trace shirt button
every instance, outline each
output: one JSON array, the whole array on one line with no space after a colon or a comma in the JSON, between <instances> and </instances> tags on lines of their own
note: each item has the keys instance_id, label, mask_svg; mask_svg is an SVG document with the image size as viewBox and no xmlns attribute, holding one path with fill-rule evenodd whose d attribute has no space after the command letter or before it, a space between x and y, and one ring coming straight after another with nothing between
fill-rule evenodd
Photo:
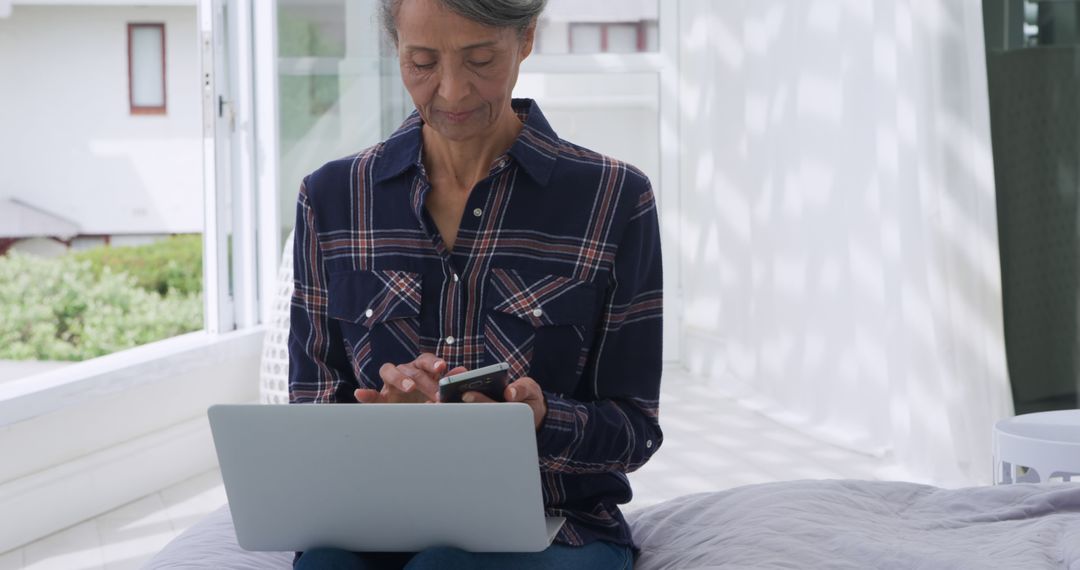
<instances>
[{"instance_id":1,"label":"shirt button","mask_svg":"<svg viewBox=\"0 0 1080 570\"><path fill-rule=\"evenodd\" d=\"M477 208L473 210L473 215L476 217L481 217L483 213L482 209L478 208Z\"/></svg>"},{"instance_id":2,"label":"shirt button","mask_svg":"<svg viewBox=\"0 0 1080 570\"><path fill-rule=\"evenodd\" d=\"M537 318L542 317L543 313L542 309L538 308L537 308L532 311L532 315Z\"/></svg>"},{"instance_id":3,"label":"shirt button","mask_svg":"<svg viewBox=\"0 0 1080 570\"><path fill-rule=\"evenodd\" d=\"M452 279L454 282L458 282L459 280L459 276L455 273L456 274L452 274Z\"/></svg>"},{"instance_id":4,"label":"shirt button","mask_svg":"<svg viewBox=\"0 0 1080 570\"><path fill-rule=\"evenodd\" d=\"M653 445L653 444L652 440L647 440L646 442L646 446L647 448L651 448Z\"/></svg>"},{"instance_id":5,"label":"shirt button","mask_svg":"<svg viewBox=\"0 0 1080 570\"><path fill-rule=\"evenodd\" d=\"M455 339L453 336L450 336L446 337L445 341L448 345L452 345L455 343Z\"/></svg>"},{"instance_id":6,"label":"shirt button","mask_svg":"<svg viewBox=\"0 0 1080 570\"><path fill-rule=\"evenodd\" d=\"M365 317L369 318L372 317L373 313L373 310L371 309L367 309L365 312Z\"/></svg>"}]
</instances>

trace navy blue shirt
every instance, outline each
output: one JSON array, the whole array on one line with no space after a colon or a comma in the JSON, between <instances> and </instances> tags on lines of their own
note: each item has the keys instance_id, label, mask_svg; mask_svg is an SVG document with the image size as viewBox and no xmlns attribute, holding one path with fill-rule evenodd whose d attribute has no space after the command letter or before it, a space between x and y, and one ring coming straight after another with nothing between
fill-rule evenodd
<instances>
[{"instance_id":1,"label":"navy blue shirt","mask_svg":"<svg viewBox=\"0 0 1080 570\"><path fill-rule=\"evenodd\" d=\"M513 100L514 109L525 126L508 152L491 164L490 173L471 190L453 251L447 249L424 205L431 187L422 162L422 121L415 112L389 139L356 155L330 162L305 178L298 198L290 340L290 396L293 403L356 402L352 392L359 387L381 389L380 365L409 363L424 351L434 353L453 367L472 369L504 361L511 365L511 379L529 375L544 389L548 410L536 437L546 514L568 518L556 541L576 546L600 539L632 546L630 531L617 505L629 501L632 495L626 474L643 465L663 442L658 417L662 343L662 282L659 232L654 196L648 179L634 167L559 139L532 100Z\"/></svg>"}]
</instances>

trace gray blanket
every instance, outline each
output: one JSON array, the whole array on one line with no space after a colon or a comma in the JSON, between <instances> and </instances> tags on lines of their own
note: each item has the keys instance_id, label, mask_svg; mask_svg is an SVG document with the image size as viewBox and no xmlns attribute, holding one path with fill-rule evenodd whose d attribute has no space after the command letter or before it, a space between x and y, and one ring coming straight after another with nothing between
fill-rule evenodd
<instances>
[{"instance_id":1,"label":"gray blanket","mask_svg":"<svg viewBox=\"0 0 1080 570\"><path fill-rule=\"evenodd\" d=\"M683 497L627 514L642 553L635 566L640 570L667 568L715 568L960 569L1022 569L1061 568L1080 570L1080 484L1012 485L951 490L907 483L827 480L772 483ZM222 508L191 528L165 547L146 568L291 569L292 553L251 553L237 547L228 508Z\"/></svg>"},{"instance_id":2,"label":"gray blanket","mask_svg":"<svg viewBox=\"0 0 1080 570\"><path fill-rule=\"evenodd\" d=\"M857 481L795 481L748 486L727 491L683 496L630 515L634 538L643 549L636 568L688 568L985 569L1022 569L1063 568L1080 570L1080 484L1011 485L950 490L908 483Z\"/></svg>"}]
</instances>

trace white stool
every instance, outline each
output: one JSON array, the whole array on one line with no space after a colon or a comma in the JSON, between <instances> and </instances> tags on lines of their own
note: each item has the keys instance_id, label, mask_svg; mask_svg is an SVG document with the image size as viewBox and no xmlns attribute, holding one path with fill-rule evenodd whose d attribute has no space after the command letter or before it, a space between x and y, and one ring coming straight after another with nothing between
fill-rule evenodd
<instances>
[{"instance_id":1,"label":"white stool","mask_svg":"<svg viewBox=\"0 0 1080 570\"><path fill-rule=\"evenodd\" d=\"M1046 481L1053 477L1060 476L1067 482L1074 476L1080 476L1080 410L1065 410L1020 415L996 422L993 434L994 484L1035 483ZM1028 469L1026 473L1018 474L1020 465Z\"/></svg>"}]
</instances>

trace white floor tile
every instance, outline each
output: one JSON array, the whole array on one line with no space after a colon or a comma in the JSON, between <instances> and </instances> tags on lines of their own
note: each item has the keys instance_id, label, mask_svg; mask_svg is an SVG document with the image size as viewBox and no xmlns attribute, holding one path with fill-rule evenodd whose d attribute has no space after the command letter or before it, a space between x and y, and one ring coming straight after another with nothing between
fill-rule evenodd
<instances>
[{"instance_id":1,"label":"white floor tile","mask_svg":"<svg viewBox=\"0 0 1080 570\"><path fill-rule=\"evenodd\" d=\"M137 568L155 554L175 536L176 532L159 492L128 504L95 519L102 542L102 553L107 569L118 568Z\"/></svg>"},{"instance_id":2,"label":"white floor tile","mask_svg":"<svg viewBox=\"0 0 1080 570\"><path fill-rule=\"evenodd\" d=\"M104 540L106 534L123 539L128 538L131 533L136 533L146 530L157 532L174 530L169 517L166 513L166 506L159 492L147 497L134 501L98 517L97 521Z\"/></svg>"},{"instance_id":3,"label":"white floor tile","mask_svg":"<svg viewBox=\"0 0 1080 570\"><path fill-rule=\"evenodd\" d=\"M27 570L96 570L104 567L101 544L95 521L88 521L49 536L24 547L24 562Z\"/></svg>"},{"instance_id":4,"label":"white floor tile","mask_svg":"<svg viewBox=\"0 0 1080 570\"><path fill-rule=\"evenodd\" d=\"M165 504L166 513L170 517L177 532L181 532L199 520L207 514L219 508L227 503L224 488L219 470L215 469L163 490L160 493Z\"/></svg>"},{"instance_id":5,"label":"white floor tile","mask_svg":"<svg viewBox=\"0 0 1080 570\"><path fill-rule=\"evenodd\" d=\"M717 391L676 375L669 375L662 390L660 420L666 436L662 447L640 471L629 475L635 497L625 510L630 511L685 494L723 490L742 485L795 479L838 478L873 478L878 465L876 459L826 444L784 426L741 405Z\"/></svg>"},{"instance_id":6,"label":"white floor tile","mask_svg":"<svg viewBox=\"0 0 1080 570\"><path fill-rule=\"evenodd\" d=\"M102 552L106 570L123 569L137 569L141 567L155 555L174 538L174 534L170 532L157 534L149 534L133 538L118 540L107 540L103 543Z\"/></svg>"},{"instance_id":7,"label":"white floor tile","mask_svg":"<svg viewBox=\"0 0 1080 570\"><path fill-rule=\"evenodd\" d=\"M0 570L20 570L25 566L23 558L23 553L24 549L20 548L0 555Z\"/></svg>"}]
</instances>

